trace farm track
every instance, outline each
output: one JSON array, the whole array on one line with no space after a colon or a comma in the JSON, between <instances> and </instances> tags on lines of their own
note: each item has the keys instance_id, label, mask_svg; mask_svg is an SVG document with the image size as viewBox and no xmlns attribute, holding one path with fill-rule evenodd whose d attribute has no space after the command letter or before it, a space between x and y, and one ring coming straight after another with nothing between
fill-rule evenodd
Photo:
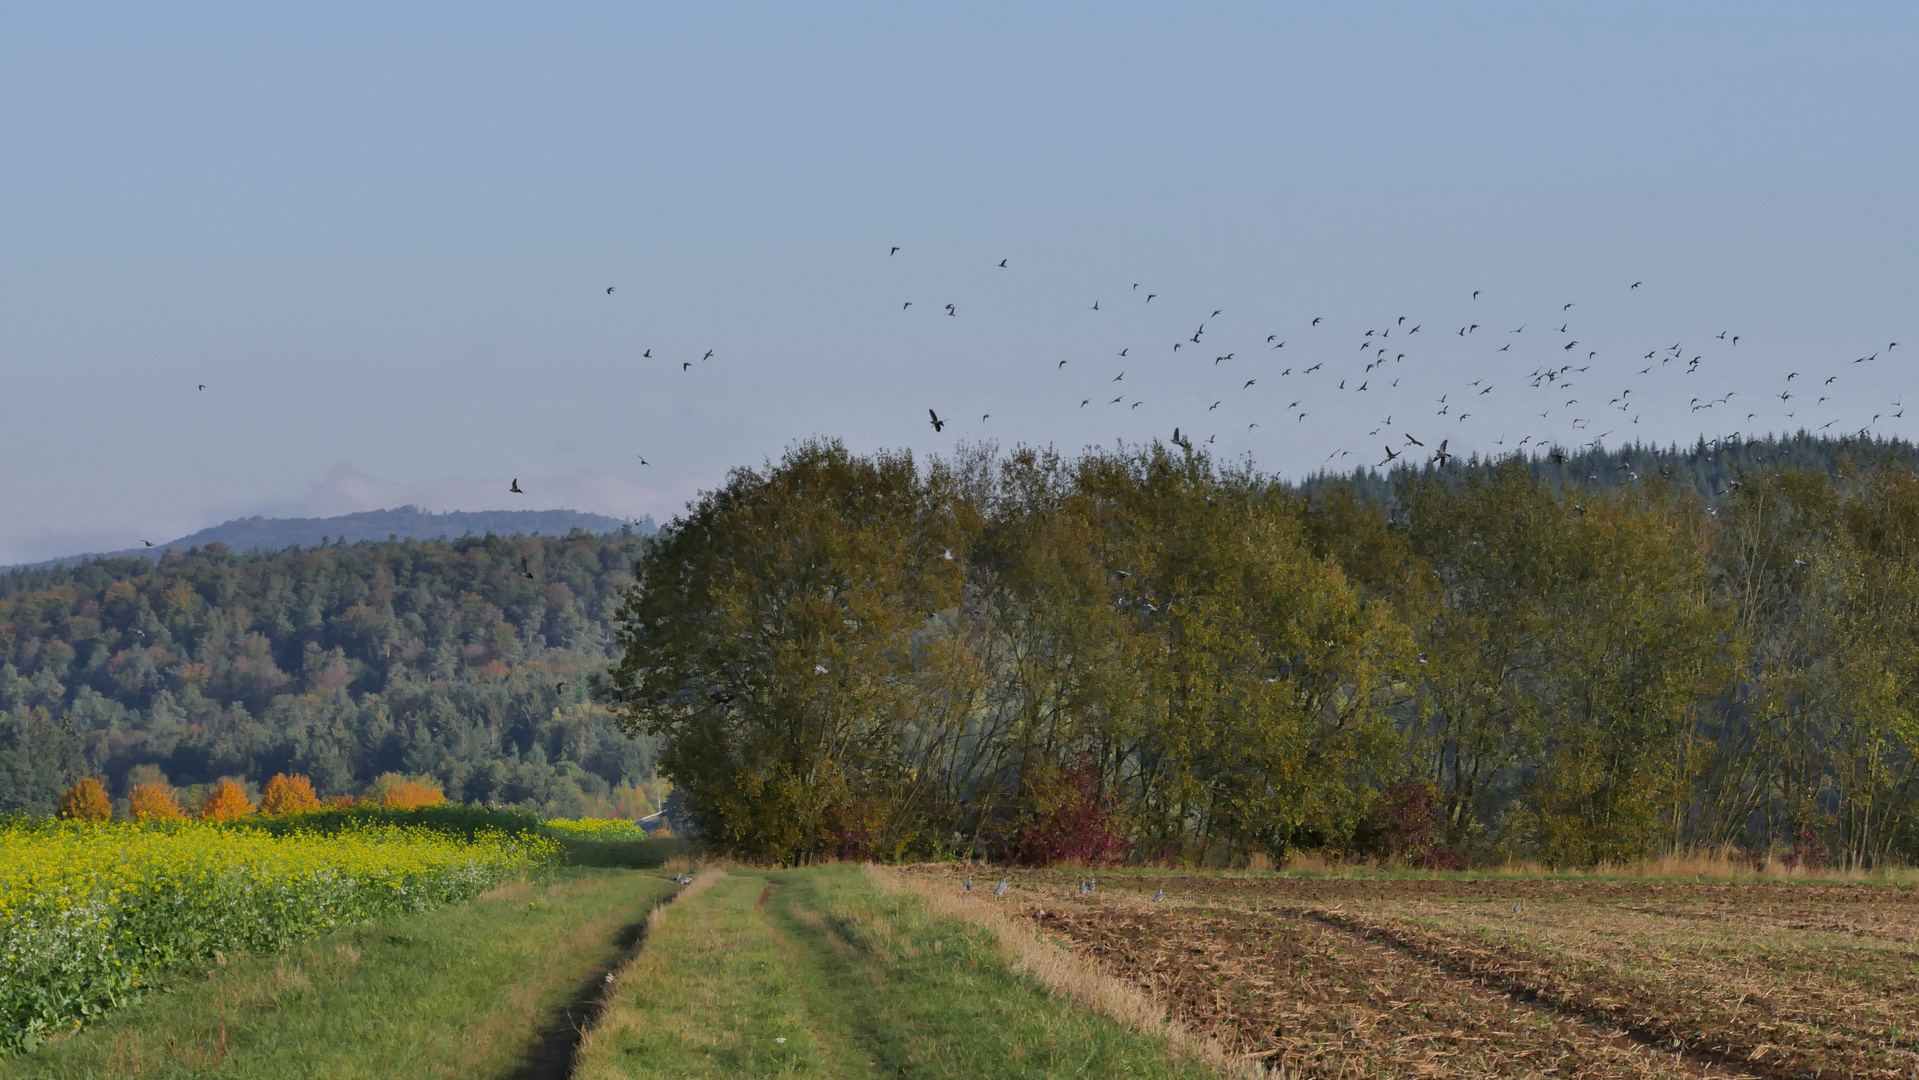
<instances>
[{"instance_id":1,"label":"farm track","mask_svg":"<svg viewBox=\"0 0 1919 1080\"><path fill-rule=\"evenodd\" d=\"M1914 889L1851 883L1237 877L1169 874L1101 874L1097 893L1078 895L1071 873L1016 873L1009 912L1029 919L1156 998L1188 1024L1241 1055L1313 1076L1583 1076L1916 1077L1919 1071L1919 907ZM1147 898L1160 887L1168 892L1163 905Z\"/></svg>"}]
</instances>

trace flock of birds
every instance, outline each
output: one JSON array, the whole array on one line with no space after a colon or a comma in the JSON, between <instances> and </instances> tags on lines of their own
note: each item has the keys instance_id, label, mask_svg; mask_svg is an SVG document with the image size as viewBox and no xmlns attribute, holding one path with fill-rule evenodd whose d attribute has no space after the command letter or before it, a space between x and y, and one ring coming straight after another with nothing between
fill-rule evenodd
<instances>
[{"instance_id":1,"label":"flock of birds","mask_svg":"<svg viewBox=\"0 0 1919 1080\"><path fill-rule=\"evenodd\" d=\"M1532 452L1563 460L1568 447L1601 447L1610 435L1625 443L1658 441L1638 428L1648 404L1684 401L1689 414L1699 416L1701 438L1716 446L1773 429L1871 436L1877 425L1904 417L1899 398L1834 432L1846 419L1834 402L1835 387L1854 367L1892 357L1897 340L1815 371L1790 371L1777 388L1753 387L1751 369L1737 361L1742 335L1728 330L1631 353L1587 341L1576 300L1529 318L1498 324L1481 290L1472 290L1451 320L1397 314L1368 323L1335 327L1325 316L1301 315L1296 325L1259 327L1219 343L1224 307L1196 310L1189 333L1173 341L1123 343L1101 366L1066 357L1052 361L1055 372L1092 368L1091 376L1074 376L1074 409L1139 410L1150 401L1127 387L1128 374L1159 361L1184 364L1183 385L1215 388L1209 404L1176 422L1170 442L1184 449L1217 443L1228 416L1248 434L1271 422L1294 427L1344 397L1342 416L1370 402L1373 421L1352 426L1321 464L1339 472L1361 465L1387 469L1420 461L1443 466L1461 453L1452 448L1464 433L1487 456ZM1164 298L1142 283L1133 283L1127 297L1142 308ZM940 434L953 421L935 406L926 412L931 429ZM1642 295L1644 280L1622 283L1622 294ZM1096 299L1088 311L1113 311Z\"/></svg>"},{"instance_id":2,"label":"flock of birds","mask_svg":"<svg viewBox=\"0 0 1919 1080\"><path fill-rule=\"evenodd\" d=\"M1165 311L1176 301L1144 282L1131 282L1117 302L1093 296L1085 312L1087 341L1105 340L1042 360L1059 384L1060 409L1107 411L1128 435L1171 426L1171 443L1189 451L1237 433L1240 450L1263 428L1280 429L1290 446L1309 439L1328 449L1318 468L1334 472L1448 462L1468 452L1489 456L1530 453L1562 458L1569 449L1672 440L1674 416L1697 418L1699 437L1715 447L1767 432L1793 430L1872 437L1882 425L1904 418L1901 397L1862 409L1860 391L1836 400L1853 375L1892 358L1900 342L1888 341L1788 372L1777 386L1762 386L1753 354L1751 340L1729 329L1627 346L1618 339L1619 307L1653 291L1646 281L1633 281L1591 304L1572 299L1540 311L1506 311L1481 290L1465 291L1449 316L1398 312L1359 322L1306 313L1254 326L1220 305L1195 306L1186 320ZM929 303L898 297L895 314L933 311L941 321L964 318L957 301ZM955 423L952 406L933 402L925 419L936 435ZM960 436L990 437L991 409L955 429ZM697 359L674 359L683 373L713 361L719 350L705 347ZM1140 384L1154 381L1171 401L1153 402ZM1012 259L1002 258L987 273L1013 272ZM894 244L884 258L897 259L905 248ZM1638 426L1651 411L1657 430ZM526 494L515 476L506 491ZM1123 317L1128 307L1152 320ZM1605 309L1588 323L1588 308Z\"/></svg>"}]
</instances>

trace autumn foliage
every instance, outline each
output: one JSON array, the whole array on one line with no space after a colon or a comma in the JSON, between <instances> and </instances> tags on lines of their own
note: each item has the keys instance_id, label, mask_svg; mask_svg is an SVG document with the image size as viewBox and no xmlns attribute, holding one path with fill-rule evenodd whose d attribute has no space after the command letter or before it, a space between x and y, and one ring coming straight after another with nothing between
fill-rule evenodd
<instances>
[{"instance_id":1,"label":"autumn foliage","mask_svg":"<svg viewBox=\"0 0 1919 1080\"><path fill-rule=\"evenodd\" d=\"M201 819L220 821L237 819L252 813L255 807L240 784L231 779L224 779L219 782L214 792L203 805L200 814Z\"/></svg>"},{"instance_id":2,"label":"autumn foliage","mask_svg":"<svg viewBox=\"0 0 1919 1080\"><path fill-rule=\"evenodd\" d=\"M264 789L259 809L259 813L271 815L295 813L319 808L320 802L310 779L304 775L279 773L271 778Z\"/></svg>"},{"instance_id":3,"label":"autumn foliage","mask_svg":"<svg viewBox=\"0 0 1919 1080\"><path fill-rule=\"evenodd\" d=\"M376 778L361 800L365 803L397 808L411 808L444 804L447 798L438 783L428 778L409 777L396 773L385 773Z\"/></svg>"},{"instance_id":4,"label":"autumn foliage","mask_svg":"<svg viewBox=\"0 0 1919 1080\"><path fill-rule=\"evenodd\" d=\"M98 822L110 820L112 813L111 802L101 781L93 777L83 777L71 786L59 797L58 810L61 817L77 820Z\"/></svg>"},{"instance_id":5,"label":"autumn foliage","mask_svg":"<svg viewBox=\"0 0 1919 1080\"><path fill-rule=\"evenodd\" d=\"M135 822L158 820L177 820L185 817L175 789L165 782L156 780L134 785L129 794L129 814Z\"/></svg>"}]
</instances>

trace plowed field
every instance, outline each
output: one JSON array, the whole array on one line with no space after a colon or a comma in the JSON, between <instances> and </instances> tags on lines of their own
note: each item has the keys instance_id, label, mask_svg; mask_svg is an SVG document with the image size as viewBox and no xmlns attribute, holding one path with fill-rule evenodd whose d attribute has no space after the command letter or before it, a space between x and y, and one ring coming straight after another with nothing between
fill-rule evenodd
<instances>
[{"instance_id":1,"label":"plowed field","mask_svg":"<svg viewBox=\"0 0 1919 1080\"><path fill-rule=\"evenodd\" d=\"M1016 875L1003 902L1116 975L1150 993L1190 1027L1290 1075L1338 1077L1491 1076L1622 1077L1919 1077L1919 889L1871 884L1439 878L1411 879L1101 873L1091 895L1077 890L1080 877L1056 871Z\"/></svg>"}]
</instances>

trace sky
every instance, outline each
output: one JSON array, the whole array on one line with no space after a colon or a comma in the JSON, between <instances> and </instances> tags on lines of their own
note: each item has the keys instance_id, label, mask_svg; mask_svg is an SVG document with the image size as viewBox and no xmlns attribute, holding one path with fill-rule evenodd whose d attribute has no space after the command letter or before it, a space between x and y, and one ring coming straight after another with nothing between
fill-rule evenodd
<instances>
[{"instance_id":1,"label":"sky","mask_svg":"<svg viewBox=\"0 0 1919 1080\"><path fill-rule=\"evenodd\" d=\"M1290 477L1433 453L1711 438L1786 430L1919 435L1902 404L1919 338L1919 96L1913 84L1919 8L1896 4L1556 3L1132 4L61 4L14 8L0 29L0 565L165 540L239 515L329 515L410 503L436 510L562 507L667 521L700 492L813 436L928 456L980 441L1082 450L1185 435L1217 455Z\"/></svg>"}]
</instances>

